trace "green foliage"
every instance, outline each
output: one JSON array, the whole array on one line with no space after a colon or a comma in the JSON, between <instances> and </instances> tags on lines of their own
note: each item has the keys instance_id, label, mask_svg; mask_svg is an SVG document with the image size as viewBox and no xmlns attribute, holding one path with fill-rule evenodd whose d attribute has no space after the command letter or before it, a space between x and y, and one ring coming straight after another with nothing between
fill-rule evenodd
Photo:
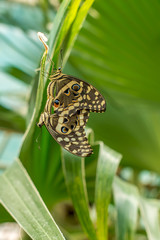
<instances>
[{"instance_id":1,"label":"green foliage","mask_svg":"<svg viewBox=\"0 0 160 240\"><path fill-rule=\"evenodd\" d=\"M42 2L39 7L1 1L0 5L1 17L0 45L1 55L0 61L1 79L5 82L9 81L1 95L0 120L1 128L16 133L24 133L22 142L19 152L19 158L23 165L17 160L5 171L9 164L3 160L4 150L9 144L10 135L5 134L0 150L0 201L11 215L32 239L65 239L46 208L46 205L51 212L62 200L71 199L73 205L82 228L89 239L100 240L106 239L115 240L139 240L143 239L156 240L160 238L159 215L160 204L158 200L149 200L141 196L138 187L120 179L116 174L121 157L118 151L123 154L122 164L133 167L136 171L144 168L160 172L159 163L159 108L159 98L157 77L159 72L158 43L157 31L160 5L156 0L151 3L142 1L98 1L89 0L83 1L65 0L60 4L57 15L47 1ZM43 47L37 38L36 31L49 32L49 54L53 61L56 69L60 65L59 52L63 47L63 64L64 72L83 78L98 88L104 95L108 103L107 113L103 114L91 114L89 124L94 130L96 138L100 139L104 142L94 142L93 132L89 130L89 139L94 151L93 155L85 159L78 158L63 150L51 137L44 127L40 135L40 131L36 125L40 114L43 110L46 100L46 88L49 81L48 76L52 68L52 63L45 54L41 62L41 74L36 74L35 69L39 68ZM85 238L81 230L67 227L56 219L66 239L81 240ZM0 210L0 222L11 220L4 210ZM15 107L12 102L15 95L19 104ZM12 85L13 81L20 87L15 90ZM52 28L48 31L48 25L53 22ZM28 105L27 112L21 111ZM12 153L11 161L16 156ZM107 145L117 150L110 149Z\"/></svg>"},{"instance_id":2,"label":"green foliage","mask_svg":"<svg viewBox=\"0 0 160 240\"><path fill-rule=\"evenodd\" d=\"M95 194L95 199L97 214L97 233L98 239L105 240L107 235L107 228L106 228L108 221L108 208L110 200L111 194L111 190L113 181L119 162L121 159L121 155L105 146L104 145L103 143L100 143L99 146L98 160L98 164L96 173Z\"/></svg>"},{"instance_id":3,"label":"green foliage","mask_svg":"<svg viewBox=\"0 0 160 240\"><path fill-rule=\"evenodd\" d=\"M159 56L160 47L159 34L159 15L160 3L156 0L150 1L134 0L136 1L114 0L107 1L95 1L85 24L77 39L69 61L76 70L76 74L80 76L98 88L104 94L108 103L108 109L105 114L91 117L89 123L90 127L94 129L97 139L101 139L109 146L123 154L122 164L133 167L137 169L148 169L160 173L160 166L159 162L160 150L160 131L159 127L160 118L159 109L160 97L159 93L160 83L158 79L160 59ZM70 74L66 67L65 71Z\"/></svg>"},{"instance_id":4,"label":"green foliage","mask_svg":"<svg viewBox=\"0 0 160 240\"><path fill-rule=\"evenodd\" d=\"M52 218L50 214L47 210L40 196L36 190L28 175L19 161L17 159L14 163L0 178L0 190L1 194L0 201L14 218L26 232L30 235L32 239L38 240L42 239L51 239L62 240L64 239L58 228Z\"/></svg>"},{"instance_id":5,"label":"green foliage","mask_svg":"<svg viewBox=\"0 0 160 240\"><path fill-rule=\"evenodd\" d=\"M86 232L88 235L90 239L96 240L96 233L89 215L88 200L87 192L86 188L85 177L84 159L82 159L76 156L73 157L70 153L64 150L63 153L63 165L64 173L66 181L66 186L67 184L69 194L71 197L73 203L80 222L83 228Z\"/></svg>"}]
</instances>

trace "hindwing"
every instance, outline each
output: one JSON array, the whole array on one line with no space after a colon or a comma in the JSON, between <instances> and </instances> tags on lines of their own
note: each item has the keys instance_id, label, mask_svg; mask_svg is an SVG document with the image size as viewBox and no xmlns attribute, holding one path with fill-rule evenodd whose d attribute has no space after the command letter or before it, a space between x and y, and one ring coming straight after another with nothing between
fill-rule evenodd
<instances>
[{"instance_id":1,"label":"hindwing","mask_svg":"<svg viewBox=\"0 0 160 240\"><path fill-rule=\"evenodd\" d=\"M49 113L45 112L41 114L40 119L38 125L40 127L44 124L51 135L60 145L73 154L83 157L89 156L92 152L91 146L89 145L84 128L87 121L89 117L89 111L85 110L79 110L78 112L70 117L68 116L66 117L62 115L58 115L55 113L50 115Z\"/></svg>"},{"instance_id":2,"label":"hindwing","mask_svg":"<svg viewBox=\"0 0 160 240\"><path fill-rule=\"evenodd\" d=\"M56 74L51 77L51 81L52 80L48 86L47 91L48 97L52 97L54 99L53 104L54 112L58 114L62 114L64 116L71 116L75 114L77 110L81 110L84 109L91 112L104 112L106 109L106 104L105 100L98 90L91 85L75 77L64 74L63 75L59 69Z\"/></svg>"}]
</instances>

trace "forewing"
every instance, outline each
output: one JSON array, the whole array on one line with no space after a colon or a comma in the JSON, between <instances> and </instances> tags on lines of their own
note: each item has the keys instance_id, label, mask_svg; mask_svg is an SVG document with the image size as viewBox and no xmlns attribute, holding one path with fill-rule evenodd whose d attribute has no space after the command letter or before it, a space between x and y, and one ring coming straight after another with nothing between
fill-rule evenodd
<instances>
[{"instance_id":1,"label":"forewing","mask_svg":"<svg viewBox=\"0 0 160 240\"><path fill-rule=\"evenodd\" d=\"M52 85L56 86L56 91L55 100L59 99L60 103L60 105L56 108L55 106L54 109L55 111L58 115L62 113L65 116L71 116L75 114L78 109L80 110L85 109L92 112L104 112L106 109L106 102L105 100L98 90L91 85L82 80L79 79L69 75L61 74L61 77L56 80L56 85L54 84L50 84L48 88L49 88L48 92L53 95ZM75 85L80 86L79 90L75 91L74 92L73 86L76 86Z\"/></svg>"},{"instance_id":2,"label":"forewing","mask_svg":"<svg viewBox=\"0 0 160 240\"><path fill-rule=\"evenodd\" d=\"M72 76L68 76L68 77L70 80L71 81L76 81L82 87L82 91L81 93L82 99L80 101L80 106L84 109L95 112L104 112L106 109L106 102L104 98L98 90L90 84L80 79L76 78Z\"/></svg>"}]
</instances>

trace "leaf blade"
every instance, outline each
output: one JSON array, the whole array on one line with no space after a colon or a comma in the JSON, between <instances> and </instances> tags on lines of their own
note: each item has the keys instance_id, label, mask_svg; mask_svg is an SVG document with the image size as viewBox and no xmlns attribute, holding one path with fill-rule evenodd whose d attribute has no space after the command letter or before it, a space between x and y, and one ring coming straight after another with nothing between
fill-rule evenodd
<instances>
[{"instance_id":1,"label":"leaf blade","mask_svg":"<svg viewBox=\"0 0 160 240\"><path fill-rule=\"evenodd\" d=\"M121 155L106 146L101 142L100 145L98 160L96 176L95 195L95 200L97 216L97 236L99 240L104 240L108 239L107 234L107 230L108 221L107 223L108 217L108 209L111 193L113 180L119 163L121 158Z\"/></svg>"},{"instance_id":2,"label":"leaf blade","mask_svg":"<svg viewBox=\"0 0 160 240\"><path fill-rule=\"evenodd\" d=\"M134 239L134 236L136 228L137 221L138 207L138 191L136 187L130 184L123 181L119 178L115 176L113 188L114 199L117 211L117 221L118 221L116 226L117 228L117 240L130 240Z\"/></svg>"},{"instance_id":3,"label":"leaf blade","mask_svg":"<svg viewBox=\"0 0 160 240\"><path fill-rule=\"evenodd\" d=\"M72 27L70 36L68 40L67 47L67 51L65 53L64 60L64 64L65 64L70 54L72 48L79 32L88 13L88 12L94 1L95 0L86 0L81 7L77 14L77 16L74 22Z\"/></svg>"},{"instance_id":4,"label":"leaf blade","mask_svg":"<svg viewBox=\"0 0 160 240\"><path fill-rule=\"evenodd\" d=\"M149 240L155 240L160 239L160 223L159 216L160 204L158 200L145 199L145 198L140 197L139 200L140 206L140 210L145 227L148 237Z\"/></svg>"},{"instance_id":5,"label":"leaf blade","mask_svg":"<svg viewBox=\"0 0 160 240\"><path fill-rule=\"evenodd\" d=\"M63 154L62 161L65 178L67 187L68 187L68 191L71 198L77 214L82 227L87 234L90 239L92 240L96 240L96 233L89 215L88 199L85 179L84 160L84 159L73 155L65 150L63 150Z\"/></svg>"},{"instance_id":6,"label":"leaf blade","mask_svg":"<svg viewBox=\"0 0 160 240\"><path fill-rule=\"evenodd\" d=\"M40 196L31 180L19 160L16 160L7 171L0 176L0 191L1 193L0 197L0 201L2 204L10 213L13 217L31 237L32 239L37 240L47 239L49 240L53 239L64 240L64 238L58 227L52 218L50 214Z\"/></svg>"}]
</instances>

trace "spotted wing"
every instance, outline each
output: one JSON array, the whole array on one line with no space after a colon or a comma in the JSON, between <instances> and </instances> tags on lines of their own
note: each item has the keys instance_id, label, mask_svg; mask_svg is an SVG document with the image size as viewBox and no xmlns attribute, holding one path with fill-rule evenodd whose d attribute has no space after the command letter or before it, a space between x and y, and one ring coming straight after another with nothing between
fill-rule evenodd
<instances>
[{"instance_id":1,"label":"spotted wing","mask_svg":"<svg viewBox=\"0 0 160 240\"><path fill-rule=\"evenodd\" d=\"M105 100L98 90L91 85L77 78L68 75L62 74L61 73L59 77L57 76L56 80L51 82L48 87L47 91L48 93L48 97L52 96L54 98L53 107L54 105L54 110L59 116L59 114L63 114L63 116L71 116L75 114L77 110L80 110L85 109L92 112L104 112L106 109L106 102Z\"/></svg>"},{"instance_id":2,"label":"spotted wing","mask_svg":"<svg viewBox=\"0 0 160 240\"><path fill-rule=\"evenodd\" d=\"M45 119L44 123L47 129L52 136L60 145L73 154L83 157L89 156L92 152L91 146L89 145L84 128L87 121L89 117L89 111L83 110L78 114L75 114L71 117L67 118L61 115L59 117L57 114L47 115L47 119Z\"/></svg>"}]
</instances>

